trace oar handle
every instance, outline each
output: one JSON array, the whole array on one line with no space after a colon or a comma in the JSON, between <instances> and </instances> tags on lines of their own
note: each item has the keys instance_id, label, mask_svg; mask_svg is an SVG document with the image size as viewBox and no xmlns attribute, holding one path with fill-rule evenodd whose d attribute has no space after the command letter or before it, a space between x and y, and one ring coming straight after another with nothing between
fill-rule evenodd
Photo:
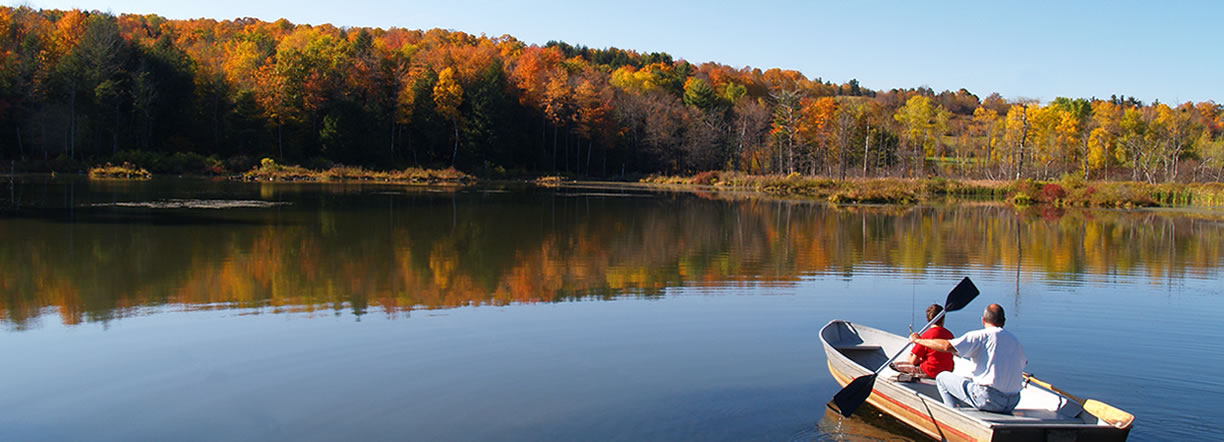
<instances>
[{"instance_id":1,"label":"oar handle","mask_svg":"<svg viewBox=\"0 0 1224 442\"><path fill-rule=\"evenodd\" d=\"M893 362L898 357L911 347L912 343L907 342L903 347L885 362L885 363L875 370L874 374L877 375L883 371L883 369ZM947 310L942 310L936 316L921 329L918 333L920 335L942 318L943 318Z\"/></svg>"}]
</instances>

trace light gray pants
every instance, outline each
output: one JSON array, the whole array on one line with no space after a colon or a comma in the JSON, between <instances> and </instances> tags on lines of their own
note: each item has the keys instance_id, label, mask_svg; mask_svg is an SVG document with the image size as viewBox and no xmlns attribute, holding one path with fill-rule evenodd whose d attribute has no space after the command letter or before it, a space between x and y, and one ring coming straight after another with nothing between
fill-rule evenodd
<instances>
[{"instance_id":1,"label":"light gray pants","mask_svg":"<svg viewBox=\"0 0 1224 442\"><path fill-rule=\"evenodd\" d=\"M950 407L955 407L958 400L979 410L1003 413L1009 413L1014 410L1019 400L1019 393L1005 394L993 388L976 384L969 379L954 374L950 372L941 372L936 378L937 387L944 404Z\"/></svg>"}]
</instances>

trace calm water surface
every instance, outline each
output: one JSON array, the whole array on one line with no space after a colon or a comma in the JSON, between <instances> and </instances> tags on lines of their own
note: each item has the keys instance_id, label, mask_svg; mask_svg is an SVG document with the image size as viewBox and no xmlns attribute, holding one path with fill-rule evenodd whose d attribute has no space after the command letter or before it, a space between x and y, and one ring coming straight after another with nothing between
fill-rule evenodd
<instances>
[{"instance_id":1,"label":"calm water surface","mask_svg":"<svg viewBox=\"0 0 1224 442\"><path fill-rule=\"evenodd\" d=\"M1224 433L1224 383L1216 369L1224 363L1223 216L1210 213L1021 211L992 205L933 207L833 207L814 203L593 187L545 189L489 186L459 189L361 185L278 185L166 179L135 183L33 178L0 183L0 348L5 357L0 378L0 440L692 440L899 440L922 438L894 421L865 413L843 421L825 405L839 388L828 372L816 332L831 319L847 319L902 334L966 275L984 292L969 309L949 316L948 327L958 333L977 327L980 308L994 301L1008 309L1008 327L1022 339L1030 360L1027 371L1081 396L1105 401L1137 415L1134 440L1213 439Z\"/></svg>"}]
</instances>

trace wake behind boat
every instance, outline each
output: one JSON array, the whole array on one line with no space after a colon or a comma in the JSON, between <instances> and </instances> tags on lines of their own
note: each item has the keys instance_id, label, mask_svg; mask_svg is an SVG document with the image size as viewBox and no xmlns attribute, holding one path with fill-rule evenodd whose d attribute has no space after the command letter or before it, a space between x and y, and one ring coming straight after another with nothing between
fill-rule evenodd
<instances>
[{"instance_id":1,"label":"wake behind boat","mask_svg":"<svg viewBox=\"0 0 1224 442\"><path fill-rule=\"evenodd\" d=\"M899 373L885 366L866 401L904 423L934 438L952 441L1120 441L1126 439L1131 427L1129 420L1119 428L1085 411L1081 403L1067 396L1040 388L1028 382L1021 392L1019 404L1014 412L1007 415L960 407L950 408L943 404L933 380L925 379L918 382L898 382L894 380ZM840 385L845 386L857 377L869 375L884 364L891 354L899 352L909 341L904 337L842 320L833 320L821 329L820 336L827 358L830 372ZM958 373L962 366L958 357Z\"/></svg>"}]
</instances>

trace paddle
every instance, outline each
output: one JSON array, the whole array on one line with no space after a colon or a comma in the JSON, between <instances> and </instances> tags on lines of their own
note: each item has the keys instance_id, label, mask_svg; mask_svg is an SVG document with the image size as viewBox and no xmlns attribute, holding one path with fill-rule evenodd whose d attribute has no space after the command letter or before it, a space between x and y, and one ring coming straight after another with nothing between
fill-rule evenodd
<instances>
[{"instance_id":1,"label":"paddle","mask_svg":"<svg viewBox=\"0 0 1224 442\"><path fill-rule=\"evenodd\" d=\"M1051 391L1062 395L1069 399L1079 403L1088 413L1113 426L1120 429L1129 427L1133 422L1134 416L1129 413L1105 403L1092 399L1084 400L1076 397L1046 382L1036 378L1028 373L1022 373L1025 379Z\"/></svg>"},{"instance_id":2,"label":"paddle","mask_svg":"<svg viewBox=\"0 0 1224 442\"><path fill-rule=\"evenodd\" d=\"M871 374L858 377L853 380L834 396L833 401L837 409L844 417L848 417L868 398L871 393L878 374L909 347L908 343ZM969 278L965 277L947 296L942 312L935 317L918 332L920 335L943 317L946 313L962 309L978 296L979 291Z\"/></svg>"}]
</instances>

